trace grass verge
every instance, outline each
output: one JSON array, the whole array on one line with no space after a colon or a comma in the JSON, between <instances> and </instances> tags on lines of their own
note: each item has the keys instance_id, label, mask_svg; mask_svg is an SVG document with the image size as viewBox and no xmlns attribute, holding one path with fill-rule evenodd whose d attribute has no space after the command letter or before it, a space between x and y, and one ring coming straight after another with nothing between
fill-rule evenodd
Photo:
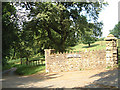
<instances>
[{"instance_id":1,"label":"grass verge","mask_svg":"<svg viewBox=\"0 0 120 90\"><path fill-rule=\"evenodd\" d=\"M45 64L37 66L31 66L23 65L19 66L15 72L16 74L21 75L29 75L34 74L38 72L44 72L45 70Z\"/></svg>"},{"instance_id":2,"label":"grass verge","mask_svg":"<svg viewBox=\"0 0 120 90\"><path fill-rule=\"evenodd\" d=\"M14 67L19 67L20 65L21 64L9 63L7 64L3 67L2 66L2 71L10 69Z\"/></svg>"}]
</instances>

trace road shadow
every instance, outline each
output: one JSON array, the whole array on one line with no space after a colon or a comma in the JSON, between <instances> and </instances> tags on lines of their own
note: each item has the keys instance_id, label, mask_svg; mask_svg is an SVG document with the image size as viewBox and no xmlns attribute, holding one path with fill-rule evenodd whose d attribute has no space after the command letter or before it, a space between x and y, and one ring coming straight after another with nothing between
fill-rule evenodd
<instances>
[{"instance_id":1,"label":"road shadow","mask_svg":"<svg viewBox=\"0 0 120 90\"><path fill-rule=\"evenodd\" d=\"M120 82L120 80L118 76L120 76L120 70L114 69L116 70L110 70L103 72L102 72L98 74L96 74L90 77L90 78L97 77L97 76L101 78L100 79L96 80L93 82L87 85L86 85L83 87L82 88L119 88L120 86L119 80ZM74 87L73 89L81 88L82 87Z\"/></svg>"},{"instance_id":2,"label":"road shadow","mask_svg":"<svg viewBox=\"0 0 120 90\"><path fill-rule=\"evenodd\" d=\"M3 75L2 78L2 87L5 88L35 88L37 87L32 84L36 83L40 83L40 82L45 80L57 78L63 76L61 75L62 76L58 75L58 73L53 73L55 74L50 73L48 74L44 72L45 73L39 73L31 75L23 76L18 75L14 74L11 75L11 71L10 73L9 71L10 74L7 75Z\"/></svg>"},{"instance_id":3,"label":"road shadow","mask_svg":"<svg viewBox=\"0 0 120 90\"><path fill-rule=\"evenodd\" d=\"M98 46L100 44L94 44L92 45L89 46L91 47L87 46L83 46L82 48L88 48Z\"/></svg>"}]
</instances>

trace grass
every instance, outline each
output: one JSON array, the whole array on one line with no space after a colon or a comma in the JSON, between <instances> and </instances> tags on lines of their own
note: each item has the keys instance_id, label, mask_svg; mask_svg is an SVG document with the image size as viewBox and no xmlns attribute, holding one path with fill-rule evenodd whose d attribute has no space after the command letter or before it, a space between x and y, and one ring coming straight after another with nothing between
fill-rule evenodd
<instances>
[{"instance_id":1,"label":"grass","mask_svg":"<svg viewBox=\"0 0 120 90\"><path fill-rule=\"evenodd\" d=\"M38 66L32 65L28 65L24 64L22 65L20 64L10 63L6 65L1 69L6 70L13 68L14 67L16 67L17 68L16 73L16 74L21 75L29 75L34 74L38 72L44 72L45 70L45 66L45 62L43 62L44 64L42 65L36 65Z\"/></svg>"},{"instance_id":2,"label":"grass","mask_svg":"<svg viewBox=\"0 0 120 90\"><path fill-rule=\"evenodd\" d=\"M45 64L37 66L31 66L23 65L19 66L15 72L17 73L15 74L22 75L29 75L34 74L38 72L44 72L45 70Z\"/></svg>"},{"instance_id":3,"label":"grass","mask_svg":"<svg viewBox=\"0 0 120 90\"><path fill-rule=\"evenodd\" d=\"M9 63L7 64L3 67L2 66L2 71L10 69L14 67L18 67L22 65L21 64Z\"/></svg>"},{"instance_id":4,"label":"grass","mask_svg":"<svg viewBox=\"0 0 120 90\"><path fill-rule=\"evenodd\" d=\"M21 75L29 75L34 74L38 72L43 73L41 72L45 72L45 62L44 60L43 64L35 66L36 65L27 65L25 64L18 66L16 72L15 70L16 74ZM36 56L35 58L35 56L31 58L30 57L29 61L32 60L39 60L41 57L43 60L44 56L39 57L41 56Z\"/></svg>"},{"instance_id":5,"label":"grass","mask_svg":"<svg viewBox=\"0 0 120 90\"><path fill-rule=\"evenodd\" d=\"M2 71L10 69L13 67L17 67L20 66L20 59L14 59L12 60L8 60L6 65L3 67L2 66ZM24 59L25 59L25 58L24 57Z\"/></svg>"},{"instance_id":6,"label":"grass","mask_svg":"<svg viewBox=\"0 0 120 90\"><path fill-rule=\"evenodd\" d=\"M14 60L16 59L7 61L7 64L3 67L2 68L3 71L6 70L10 69L14 67L16 67L17 68L16 73L16 74L21 75L29 75L34 74L38 72L40 72L40 73L45 71L45 60L42 65L36 65L38 66L32 65L27 65L25 64L21 65L20 63L20 59L18 59ZM31 60L39 60L41 57L43 60L44 56L39 57L41 56L35 56L31 58L29 58L29 62ZM25 62L26 61L24 57L23 60L24 58L23 62ZM34 61L34 63L35 63L35 62Z\"/></svg>"},{"instance_id":7,"label":"grass","mask_svg":"<svg viewBox=\"0 0 120 90\"><path fill-rule=\"evenodd\" d=\"M106 42L104 41L98 41L92 44L91 45L89 48L87 44L79 44L73 47L70 48L74 51L76 51L87 50L85 49L90 50L94 50L105 49L106 47Z\"/></svg>"}]
</instances>

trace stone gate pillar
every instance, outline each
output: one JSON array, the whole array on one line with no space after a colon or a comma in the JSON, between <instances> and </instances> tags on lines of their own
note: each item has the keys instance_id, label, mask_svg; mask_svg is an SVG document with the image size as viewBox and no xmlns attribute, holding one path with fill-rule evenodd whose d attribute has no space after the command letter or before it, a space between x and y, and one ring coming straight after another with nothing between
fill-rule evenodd
<instances>
[{"instance_id":1,"label":"stone gate pillar","mask_svg":"<svg viewBox=\"0 0 120 90\"><path fill-rule=\"evenodd\" d=\"M48 68L49 65L50 59L51 61L50 56L51 52L55 50L53 49L47 49L43 50L45 51L45 60L46 72L49 72L49 66Z\"/></svg>"},{"instance_id":2,"label":"stone gate pillar","mask_svg":"<svg viewBox=\"0 0 120 90\"><path fill-rule=\"evenodd\" d=\"M115 35L110 34L106 37L108 38L105 38L106 44L106 67L110 66L111 67L115 66L117 63L117 45L116 40L118 39L113 36Z\"/></svg>"},{"instance_id":3,"label":"stone gate pillar","mask_svg":"<svg viewBox=\"0 0 120 90\"><path fill-rule=\"evenodd\" d=\"M45 51L45 62L46 72L49 72L48 68L48 64L49 56L51 52L51 49L47 49L43 50Z\"/></svg>"}]
</instances>

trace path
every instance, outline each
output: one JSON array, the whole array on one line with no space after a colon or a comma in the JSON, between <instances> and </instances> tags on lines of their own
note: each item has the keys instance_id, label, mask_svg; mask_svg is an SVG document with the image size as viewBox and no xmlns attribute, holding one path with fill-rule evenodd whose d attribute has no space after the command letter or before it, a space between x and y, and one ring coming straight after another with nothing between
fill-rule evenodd
<instances>
[{"instance_id":1,"label":"path","mask_svg":"<svg viewBox=\"0 0 120 90\"><path fill-rule=\"evenodd\" d=\"M13 68L6 70L0 73L4 74L2 75L14 76L15 75L14 71L18 68L14 67L16 68Z\"/></svg>"},{"instance_id":2,"label":"path","mask_svg":"<svg viewBox=\"0 0 120 90\"><path fill-rule=\"evenodd\" d=\"M110 71L106 70L87 70L83 71L68 72L54 73L46 74L42 73L44 74L39 74L39 73L34 75L24 76L19 76L14 74L11 74L10 75L11 72L8 74L3 75L3 79L2 80L3 84L3 88L78 88L82 87L85 88L92 87L90 88L105 87L110 87L114 88L118 87L118 70L108 70ZM15 69L12 70L14 71ZM13 72L12 72L12 73L15 73Z\"/></svg>"}]
</instances>

